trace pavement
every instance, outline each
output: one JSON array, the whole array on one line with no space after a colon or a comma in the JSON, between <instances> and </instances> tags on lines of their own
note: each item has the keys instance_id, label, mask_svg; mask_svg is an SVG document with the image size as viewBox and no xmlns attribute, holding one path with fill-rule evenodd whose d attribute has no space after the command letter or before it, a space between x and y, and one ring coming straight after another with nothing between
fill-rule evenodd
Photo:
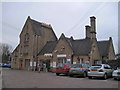
<instances>
[{"instance_id":1,"label":"pavement","mask_svg":"<svg viewBox=\"0 0 120 90\"><path fill-rule=\"evenodd\" d=\"M55 73L47 72L40 72L40 73L32 71L19 70L3 69L3 88L118 88L118 81L117 81L112 78L106 79L108 80L97 79L99 78L91 79L79 77L71 77L63 75L59 76L55 76L57 75Z\"/></svg>"}]
</instances>

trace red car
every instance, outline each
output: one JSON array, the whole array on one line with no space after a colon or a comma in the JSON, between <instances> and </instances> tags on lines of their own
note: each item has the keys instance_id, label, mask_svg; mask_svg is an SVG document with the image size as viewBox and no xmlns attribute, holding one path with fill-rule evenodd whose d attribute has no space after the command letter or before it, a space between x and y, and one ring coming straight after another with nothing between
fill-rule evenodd
<instances>
[{"instance_id":1,"label":"red car","mask_svg":"<svg viewBox=\"0 0 120 90\"><path fill-rule=\"evenodd\" d=\"M56 75L59 76L59 74L63 74L68 75L70 69L72 64L68 63L59 63L56 68Z\"/></svg>"}]
</instances>

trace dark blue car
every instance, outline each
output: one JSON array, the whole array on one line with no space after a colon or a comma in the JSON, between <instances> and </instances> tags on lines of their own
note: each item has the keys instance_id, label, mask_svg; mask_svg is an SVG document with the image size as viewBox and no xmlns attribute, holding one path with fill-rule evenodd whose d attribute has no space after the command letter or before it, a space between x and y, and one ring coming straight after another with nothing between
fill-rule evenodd
<instances>
[{"instance_id":1,"label":"dark blue car","mask_svg":"<svg viewBox=\"0 0 120 90\"><path fill-rule=\"evenodd\" d=\"M4 63L3 65L2 63L2 67L10 67L12 65L8 64Z\"/></svg>"}]
</instances>

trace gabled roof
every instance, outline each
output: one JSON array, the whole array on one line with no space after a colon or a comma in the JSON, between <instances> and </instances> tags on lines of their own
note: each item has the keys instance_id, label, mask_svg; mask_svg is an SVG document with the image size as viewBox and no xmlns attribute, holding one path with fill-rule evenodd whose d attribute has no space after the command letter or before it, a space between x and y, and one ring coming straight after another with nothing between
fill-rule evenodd
<instances>
[{"instance_id":1,"label":"gabled roof","mask_svg":"<svg viewBox=\"0 0 120 90\"><path fill-rule=\"evenodd\" d=\"M101 56L107 56L109 52L109 40L105 41L98 41L98 46L100 53Z\"/></svg>"},{"instance_id":2,"label":"gabled roof","mask_svg":"<svg viewBox=\"0 0 120 90\"><path fill-rule=\"evenodd\" d=\"M69 38L65 37L64 33L62 33L59 39L60 41L60 39L64 39L68 44L73 51L71 44L71 40L70 42L71 38ZM59 41L58 40L58 42L59 42Z\"/></svg>"},{"instance_id":3,"label":"gabled roof","mask_svg":"<svg viewBox=\"0 0 120 90\"><path fill-rule=\"evenodd\" d=\"M36 35L40 36L42 34L41 30L42 32L42 27L48 28L48 29L52 30L53 33L56 38L57 40L57 38L53 30L51 25L49 24L44 23L40 22L37 21L30 18L30 17L29 15L25 23L23 29L25 27L28 22L30 22L32 27L32 29L35 34ZM22 29L22 31L21 34L23 31Z\"/></svg>"},{"instance_id":4,"label":"gabled roof","mask_svg":"<svg viewBox=\"0 0 120 90\"><path fill-rule=\"evenodd\" d=\"M36 35L41 35L41 30L42 28L40 27L46 27L44 28L52 29L51 25L50 25L36 21L32 19L31 18L31 23L34 31Z\"/></svg>"},{"instance_id":5,"label":"gabled roof","mask_svg":"<svg viewBox=\"0 0 120 90\"><path fill-rule=\"evenodd\" d=\"M64 37L67 42L69 46L70 44L71 49L73 50L73 54L77 56L80 55L87 56L90 52L91 48L91 44L90 39L84 39L74 40L70 38L65 37L63 33L60 38L63 39ZM56 45L58 41L51 41L47 43L46 44L43 48L39 53L38 55L44 55L46 53L52 53L54 49L54 48Z\"/></svg>"},{"instance_id":6,"label":"gabled roof","mask_svg":"<svg viewBox=\"0 0 120 90\"><path fill-rule=\"evenodd\" d=\"M66 39L65 35L62 33L59 39L59 40L62 39Z\"/></svg>"},{"instance_id":7,"label":"gabled roof","mask_svg":"<svg viewBox=\"0 0 120 90\"><path fill-rule=\"evenodd\" d=\"M39 55L43 55L47 53L52 53L54 49L57 42L58 41L51 41L47 42L45 46L43 48L38 54Z\"/></svg>"},{"instance_id":8,"label":"gabled roof","mask_svg":"<svg viewBox=\"0 0 120 90\"><path fill-rule=\"evenodd\" d=\"M80 55L85 56L89 54L91 49L91 44L90 39L81 39L79 40L71 40L71 45L75 56L76 55Z\"/></svg>"},{"instance_id":9,"label":"gabled roof","mask_svg":"<svg viewBox=\"0 0 120 90\"><path fill-rule=\"evenodd\" d=\"M92 47L92 43L90 39L89 38L85 39L73 40L75 39L68 38L63 35L65 34L61 35L60 39L61 38L62 40L64 37L67 42L69 46L70 44L71 49L73 50L73 54L76 56L88 56L90 52ZM107 56L108 54L109 49L108 51L109 47L109 40L107 41L99 41L97 42L99 51L100 51L100 55L103 56ZM46 53L52 53L58 41L49 41L51 42L47 42L45 46L43 48L38 55L44 55Z\"/></svg>"},{"instance_id":10,"label":"gabled roof","mask_svg":"<svg viewBox=\"0 0 120 90\"><path fill-rule=\"evenodd\" d=\"M34 33L37 35L41 35L41 23L40 23L36 21L31 19L31 24L33 28Z\"/></svg>"}]
</instances>

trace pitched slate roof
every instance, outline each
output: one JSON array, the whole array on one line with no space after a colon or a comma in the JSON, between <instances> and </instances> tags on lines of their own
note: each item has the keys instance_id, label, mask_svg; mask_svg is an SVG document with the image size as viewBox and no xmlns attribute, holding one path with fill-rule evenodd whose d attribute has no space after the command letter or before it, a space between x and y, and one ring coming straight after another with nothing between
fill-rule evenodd
<instances>
[{"instance_id":1,"label":"pitched slate roof","mask_svg":"<svg viewBox=\"0 0 120 90\"><path fill-rule=\"evenodd\" d=\"M31 23L33 28L33 30L36 35L41 35L41 23L40 23L36 21L31 19Z\"/></svg>"},{"instance_id":2,"label":"pitched slate roof","mask_svg":"<svg viewBox=\"0 0 120 90\"><path fill-rule=\"evenodd\" d=\"M47 42L45 46L43 48L38 54L39 55L43 55L47 53L52 53L54 49L57 42L58 41L51 41Z\"/></svg>"},{"instance_id":3,"label":"pitched slate roof","mask_svg":"<svg viewBox=\"0 0 120 90\"><path fill-rule=\"evenodd\" d=\"M82 56L88 56L88 55L90 52L92 47L92 43L90 39L89 38L76 40L69 38L65 37L63 33L60 38L62 39L66 39L66 40L70 46L73 51L73 54L77 56L79 55ZM99 41L97 42L99 51L100 51L100 55L103 56L107 56L108 54L109 44L109 40L107 41ZM52 41L48 42L40 52L38 55L44 55L46 53L52 53L54 49L54 48L58 41Z\"/></svg>"},{"instance_id":4,"label":"pitched slate roof","mask_svg":"<svg viewBox=\"0 0 120 90\"><path fill-rule=\"evenodd\" d=\"M52 30L52 29L51 25L50 25L36 21L32 19L30 19L31 21L32 26L34 31L36 35L41 35L41 27L44 27Z\"/></svg>"},{"instance_id":5,"label":"pitched slate roof","mask_svg":"<svg viewBox=\"0 0 120 90\"><path fill-rule=\"evenodd\" d=\"M65 37L63 34L62 34L60 38L63 39L63 37L64 37L70 46L73 51L74 55L77 55L75 56L80 55L81 55L85 56L89 54L91 49L91 44L90 39L85 39L73 40L70 38ZM57 44L57 41L53 41L46 43L46 44L43 48L39 53L38 55L44 55L46 53L52 53L56 44Z\"/></svg>"},{"instance_id":6,"label":"pitched slate roof","mask_svg":"<svg viewBox=\"0 0 120 90\"><path fill-rule=\"evenodd\" d=\"M107 56L109 51L108 52L109 46L109 40L107 41L98 41L98 46L100 53L101 56Z\"/></svg>"},{"instance_id":7,"label":"pitched slate roof","mask_svg":"<svg viewBox=\"0 0 120 90\"><path fill-rule=\"evenodd\" d=\"M85 56L89 54L91 49L91 44L90 39L85 39L75 40L71 40L71 38L69 42L72 48L74 55L81 55Z\"/></svg>"}]
</instances>

